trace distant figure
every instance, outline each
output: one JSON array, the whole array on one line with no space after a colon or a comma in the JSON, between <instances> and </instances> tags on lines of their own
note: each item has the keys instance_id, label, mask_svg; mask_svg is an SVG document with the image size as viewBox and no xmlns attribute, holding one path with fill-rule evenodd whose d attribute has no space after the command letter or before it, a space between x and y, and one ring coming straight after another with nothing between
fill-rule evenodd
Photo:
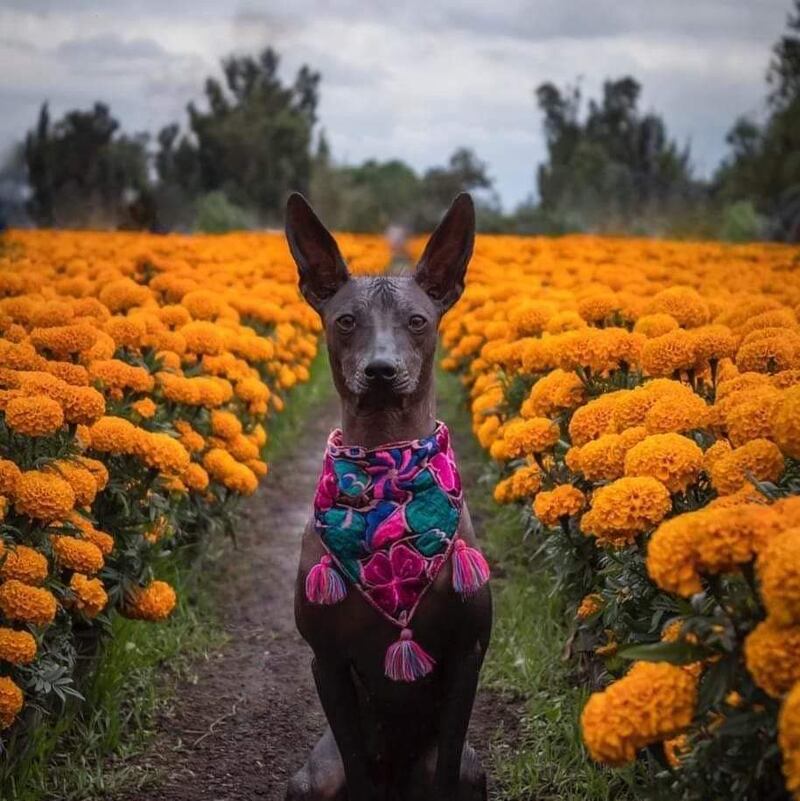
<instances>
[{"instance_id":1,"label":"distant figure","mask_svg":"<svg viewBox=\"0 0 800 801\"><path fill-rule=\"evenodd\" d=\"M404 258L408 256L406 248L409 236L409 231L404 225L392 223L386 228L385 235L386 240L390 247L393 258Z\"/></svg>"}]
</instances>

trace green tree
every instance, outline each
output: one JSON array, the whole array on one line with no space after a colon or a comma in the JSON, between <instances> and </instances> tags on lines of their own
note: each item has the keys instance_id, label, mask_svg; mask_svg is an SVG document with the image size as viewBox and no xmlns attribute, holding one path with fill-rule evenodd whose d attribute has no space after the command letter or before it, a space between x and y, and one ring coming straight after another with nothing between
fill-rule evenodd
<instances>
[{"instance_id":1,"label":"green tree","mask_svg":"<svg viewBox=\"0 0 800 801\"><path fill-rule=\"evenodd\" d=\"M206 108L201 110L194 102L188 105L189 135L180 136L176 126L169 126L160 132L156 164L161 184L175 186L189 195L221 191L236 205L255 210L266 223L281 220L285 196L291 190L308 191L311 178L311 144L316 115L320 75L306 66L301 67L291 85L285 85L278 75L279 55L268 47L258 56L232 56L222 61L224 83L212 76L206 80L204 89Z\"/></svg>"},{"instance_id":2,"label":"green tree","mask_svg":"<svg viewBox=\"0 0 800 801\"><path fill-rule=\"evenodd\" d=\"M787 31L775 45L767 77L770 90L767 100L767 117L762 125L747 116L739 118L727 136L730 152L715 176L716 192L723 203L730 205L749 200L753 202L757 211L770 220L770 236L792 242L800 242L800 0L795 0L787 21Z\"/></svg>"},{"instance_id":3,"label":"green tree","mask_svg":"<svg viewBox=\"0 0 800 801\"><path fill-rule=\"evenodd\" d=\"M24 156L32 194L27 211L38 224L44 226L117 225L125 218L128 205L148 187L147 135L126 136L118 134L119 124L105 104L97 103L88 111L72 110L55 124L51 123L47 103L41 107L36 127L27 134L24 145Z\"/></svg>"},{"instance_id":4,"label":"green tree","mask_svg":"<svg viewBox=\"0 0 800 801\"><path fill-rule=\"evenodd\" d=\"M643 115L637 110L642 86L630 76L604 83L601 101L590 100L584 115L582 93L577 85L561 91L551 83L541 84L536 91L537 102L542 113L548 159L538 169L538 186L542 212L551 219L563 221L556 227L570 229L609 229L630 228L632 221L646 221L667 215L671 208L693 192L688 149L681 149L668 135L662 118L655 114Z\"/></svg>"}]
</instances>

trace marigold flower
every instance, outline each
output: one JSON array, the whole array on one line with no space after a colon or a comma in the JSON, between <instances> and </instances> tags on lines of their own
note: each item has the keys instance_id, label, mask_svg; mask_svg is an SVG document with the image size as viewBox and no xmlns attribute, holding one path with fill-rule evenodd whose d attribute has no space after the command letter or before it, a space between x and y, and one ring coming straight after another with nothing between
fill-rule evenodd
<instances>
[{"instance_id":1,"label":"marigold flower","mask_svg":"<svg viewBox=\"0 0 800 801\"><path fill-rule=\"evenodd\" d=\"M60 404L54 400L45 396L37 397L20 397L12 399L7 405L5 411L6 424L14 432L34 437L44 436L54 433L60 429L64 422L64 414Z\"/></svg>"},{"instance_id":2,"label":"marigold flower","mask_svg":"<svg viewBox=\"0 0 800 801\"><path fill-rule=\"evenodd\" d=\"M592 694L580 718L584 740L593 759L612 765L621 765L633 760L638 750L652 743L674 736L689 725L693 717L697 701L697 679L681 667L665 663L636 662L623 678L610 685L605 691Z\"/></svg>"},{"instance_id":3,"label":"marigold flower","mask_svg":"<svg viewBox=\"0 0 800 801\"><path fill-rule=\"evenodd\" d=\"M669 314L665 313L655 313L643 315L636 321L633 331L639 333L650 339L658 337L677 329L680 327L676 319Z\"/></svg>"},{"instance_id":4,"label":"marigold flower","mask_svg":"<svg viewBox=\"0 0 800 801\"><path fill-rule=\"evenodd\" d=\"M27 585L15 579L10 579L0 584L0 609L7 618L39 626L45 626L52 622L55 616L57 608L56 599L49 590Z\"/></svg>"},{"instance_id":5,"label":"marigold flower","mask_svg":"<svg viewBox=\"0 0 800 801\"><path fill-rule=\"evenodd\" d=\"M0 494L13 498L16 491L17 484L22 474L18 466L12 461L5 459L0 459Z\"/></svg>"},{"instance_id":6,"label":"marigold flower","mask_svg":"<svg viewBox=\"0 0 800 801\"><path fill-rule=\"evenodd\" d=\"M671 508L670 494L662 483L651 477L624 477L594 491L590 510L581 518L581 530L596 537L600 544L621 547L632 543L638 535L659 523Z\"/></svg>"},{"instance_id":7,"label":"marigold flower","mask_svg":"<svg viewBox=\"0 0 800 801\"><path fill-rule=\"evenodd\" d=\"M98 486L94 474L79 463L65 460L56 460L46 465L45 472L56 474L68 482L74 491L76 505L80 507L90 506L93 502L98 491Z\"/></svg>"},{"instance_id":8,"label":"marigold flower","mask_svg":"<svg viewBox=\"0 0 800 801\"><path fill-rule=\"evenodd\" d=\"M800 625L800 526L774 535L766 543L758 557L758 573L760 581L760 590L764 605L770 617L779 626Z\"/></svg>"},{"instance_id":9,"label":"marigold flower","mask_svg":"<svg viewBox=\"0 0 800 801\"><path fill-rule=\"evenodd\" d=\"M678 434L669 433L651 435L632 447L624 457L624 471L626 476L650 476L660 481L672 493L683 492L698 479L703 463L703 452L694 442Z\"/></svg>"},{"instance_id":10,"label":"marigold flower","mask_svg":"<svg viewBox=\"0 0 800 801\"><path fill-rule=\"evenodd\" d=\"M646 413L644 423L649 434L670 433L677 433L704 428L708 425L710 418L709 408L703 399L696 395L681 397L663 397L656 401Z\"/></svg>"},{"instance_id":11,"label":"marigold flower","mask_svg":"<svg viewBox=\"0 0 800 801\"><path fill-rule=\"evenodd\" d=\"M582 510L585 504L585 496L580 490L569 484L558 485L553 491L539 492L536 496L533 503L533 511L535 515L544 526L556 526L562 518L567 518L577 514Z\"/></svg>"},{"instance_id":12,"label":"marigold flower","mask_svg":"<svg viewBox=\"0 0 800 801\"><path fill-rule=\"evenodd\" d=\"M744 646L745 663L755 682L770 696L778 698L800 681L800 626L782 627L768 619L759 624L746 638Z\"/></svg>"},{"instance_id":13,"label":"marigold flower","mask_svg":"<svg viewBox=\"0 0 800 801\"><path fill-rule=\"evenodd\" d=\"M153 622L164 620L172 613L177 601L175 590L167 583L163 581L153 581L145 587L138 588L130 593L121 611L126 617Z\"/></svg>"},{"instance_id":14,"label":"marigold flower","mask_svg":"<svg viewBox=\"0 0 800 801\"><path fill-rule=\"evenodd\" d=\"M727 326L715 324L703 326L694 329L690 332L698 365L702 365L707 362L713 361L717 362L724 358L733 358L736 352L737 342L731 330Z\"/></svg>"},{"instance_id":15,"label":"marigold flower","mask_svg":"<svg viewBox=\"0 0 800 801\"><path fill-rule=\"evenodd\" d=\"M786 779L786 787L789 792L794 794L795 798L800 797L800 683L796 683L785 699L780 712L778 726L778 740L783 758L783 773Z\"/></svg>"},{"instance_id":16,"label":"marigold flower","mask_svg":"<svg viewBox=\"0 0 800 801\"><path fill-rule=\"evenodd\" d=\"M63 518L74 508L76 499L74 491L68 482L58 476L40 471L34 470L22 473L17 483L15 493L15 508L19 513L44 522L49 522Z\"/></svg>"},{"instance_id":17,"label":"marigold flower","mask_svg":"<svg viewBox=\"0 0 800 801\"><path fill-rule=\"evenodd\" d=\"M92 449L104 453L129 454L135 452L139 429L127 419L113 416L104 416L91 426L89 431Z\"/></svg>"},{"instance_id":18,"label":"marigold flower","mask_svg":"<svg viewBox=\"0 0 800 801\"><path fill-rule=\"evenodd\" d=\"M35 659L37 651L36 639L28 631L20 631L3 627L0 631L0 660L16 665L22 665L29 664Z\"/></svg>"},{"instance_id":19,"label":"marigold flower","mask_svg":"<svg viewBox=\"0 0 800 801\"><path fill-rule=\"evenodd\" d=\"M197 354L218 355L226 351L226 340L218 326L212 322L197 320L183 326L180 331L186 341L187 351Z\"/></svg>"},{"instance_id":20,"label":"marigold flower","mask_svg":"<svg viewBox=\"0 0 800 801\"><path fill-rule=\"evenodd\" d=\"M677 372L691 368L697 360L693 338L688 332L682 329L676 329L653 339L649 339L644 345L641 358L642 367L650 376L671 376Z\"/></svg>"},{"instance_id":21,"label":"marigold flower","mask_svg":"<svg viewBox=\"0 0 800 801\"><path fill-rule=\"evenodd\" d=\"M29 585L37 586L42 584L48 576L49 568L46 557L34 548L20 544L10 547L0 542L0 580L15 579Z\"/></svg>"},{"instance_id":22,"label":"marigold flower","mask_svg":"<svg viewBox=\"0 0 800 801\"><path fill-rule=\"evenodd\" d=\"M139 429L134 444L134 452L147 466L157 469L163 473L175 475L183 473L188 467L190 462L190 457L189 453L179 440L174 438L167 434L149 432Z\"/></svg>"},{"instance_id":23,"label":"marigold flower","mask_svg":"<svg viewBox=\"0 0 800 801\"><path fill-rule=\"evenodd\" d=\"M12 725L16 717L22 709L24 701L22 690L15 684L13 680L3 675L0 679L0 729L6 729Z\"/></svg>"},{"instance_id":24,"label":"marigold flower","mask_svg":"<svg viewBox=\"0 0 800 801\"><path fill-rule=\"evenodd\" d=\"M230 490L245 495L251 495L257 488L257 479L252 470L236 461L227 451L220 448L213 448L203 456L203 465L212 479L218 482Z\"/></svg>"},{"instance_id":25,"label":"marigold flower","mask_svg":"<svg viewBox=\"0 0 800 801\"><path fill-rule=\"evenodd\" d=\"M101 580L97 578L90 578L79 572L75 572L71 577L69 586L74 598L72 602L73 606L82 612L89 618L94 618L104 610L108 603L108 596Z\"/></svg>"},{"instance_id":26,"label":"marigold flower","mask_svg":"<svg viewBox=\"0 0 800 801\"><path fill-rule=\"evenodd\" d=\"M158 408L151 398L143 398L131 404L132 409L143 419L150 419L155 416Z\"/></svg>"},{"instance_id":27,"label":"marigold flower","mask_svg":"<svg viewBox=\"0 0 800 801\"><path fill-rule=\"evenodd\" d=\"M242 425L238 417L230 412L219 410L214 410L211 414L211 427L214 435L227 440L232 439L242 433Z\"/></svg>"},{"instance_id":28,"label":"marigold flower","mask_svg":"<svg viewBox=\"0 0 800 801\"><path fill-rule=\"evenodd\" d=\"M100 419L105 414L105 400L102 394L92 387L74 387L68 386L61 399L65 418L68 423L89 425Z\"/></svg>"},{"instance_id":29,"label":"marigold flower","mask_svg":"<svg viewBox=\"0 0 800 801\"><path fill-rule=\"evenodd\" d=\"M585 396L585 390L579 377L575 373L556 369L544 376L535 383L521 409L521 417L544 417L555 414L564 409L575 409L583 403Z\"/></svg>"},{"instance_id":30,"label":"marigold flower","mask_svg":"<svg viewBox=\"0 0 800 801\"><path fill-rule=\"evenodd\" d=\"M576 619L580 621L585 620L600 611L603 607L603 601L601 596L596 593L592 593L583 598L576 612Z\"/></svg>"},{"instance_id":31,"label":"marigold flower","mask_svg":"<svg viewBox=\"0 0 800 801\"><path fill-rule=\"evenodd\" d=\"M772 337L749 342L741 346L736 355L736 364L740 371L752 371L764 373L773 373L788 369L796 366L797 356L797 347L782 337Z\"/></svg>"},{"instance_id":32,"label":"marigold flower","mask_svg":"<svg viewBox=\"0 0 800 801\"><path fill-rule=\"evenodd\" d=\"M614 415L618 394L612 393L593 400L576 410L570 421L568 430L573 445L581 446L605 433L615 433Z\"/></svg>"},{"instance_id":33,"label":"marigold flower","mask_svg":"<svg viewBox=\"0 0 800 801\"><path fill-rule=\"evenodd\" d=\"M101 461L84 456L80 456L74 461L79 465L92 474L95 481L97 493L101 491L107 486L109 478L108 470Z\"/></svg>"},{"instance_id":34,"label":"marigold flower","mask_svg":"<svg viewBox=\"0 0 800 801\"><path fill-rule=\"evenodd\" d=\"M193 462L186 469L182 475L182 480L189 489L200 492L204 491L208 487L209 481L209 476L205 469L200 465Z\"/></svg>"},{"instance_id":35,"label":"marigold flower","mask_svg":"<svg viewBox=\"0 0 800 801\"><path fill-rule=\"evenodd\" d=\"M34 328L30 334L31 342L39 352L48 352L58 359L69 360L70 356L86 351L93 346L97 338L97 329L85 322L73 325L55 326L44 328Z\"/></svg>"},{"instance_id":36,"label":"marigold flower","mask_svg":"<svg viewBox=\"0 0 800 801\"><path fill-rule=\"evenodd\" d=\"M785 390L781 399L775 406L772 417L772 432L776 443L785 455L800 461L800 384L789 389Z\"/></svg>"},{"instance_id":37,"label":"marigold flower","mask_svg":"<svg viewBox=\"0 0 800 801\"><path fill-rule=\"evenodd\" d=\"M710 476L712 484L720 494L729 494L737 491L752 478L757 481L776 481L784 471L784 459L777 445L765 439L754 439L716 460L711 469Z\"/></svg>"},{"instance_id":38,"label":"marigold flower","mask_svg":"<svg viewBox=\"0 0 800 801\"><path fill-rule=\"evenodd\" d=\"M542 333L556 310L551 303L536 301L525 301L514 308L509 312L508 321L515 339L523 337L536 336Z\"/></svg>"},{"instance_id":39,"label":"marigold flower","mask_svg":"<svg viewBox=\"0 0 800 801\"><path fill-rule=\"evenodd\" d=\"M54 553L59 564L69 569L89 574L97 573L104 565L103 555L99 548L92 542L67 535L58 535L51 538Z\"/></svg>"},{"instance_id":40,"label":"marigold flower","mask_svg":"<svg viewBox=\"0 0 800 801\"><path fill-rule=\"evenodd\" d=\"M549 449L558 442L560 434L558 424L548 418L534 418L526 420L518 419L513 420L506 425L503 435L509 457L515 458L527 455L541 453Z\"/></svg>"},{"instance_id":41,"label":"marigold flower","mask_svg":"<svg viewBox=\"0 0 800 801\"><path fill-rule=\"evenodd\" d=\"M580 448L579 465L579 470L588 481L611 481L623 476L626 451L621 434L605 434L587 443Z\"/></svg>"}]
</instances>

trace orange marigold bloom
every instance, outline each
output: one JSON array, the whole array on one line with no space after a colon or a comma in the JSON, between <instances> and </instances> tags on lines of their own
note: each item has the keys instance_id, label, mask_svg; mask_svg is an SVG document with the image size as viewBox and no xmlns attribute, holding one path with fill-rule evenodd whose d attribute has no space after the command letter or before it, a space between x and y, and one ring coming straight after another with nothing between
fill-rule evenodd
<instances>
[{"instance_id":1,"label":"orange marigold bloom","mask_svg":"<svg viewBox=\"0 0 800 801\"><path fill-rule=\"evenodd\" d=\"M242 425L239 419L235 415L230 412L219 410L214 410L211 414L211 425L213 434L226 440L234 438L242 433Z\"/></svg>"},{"instance_id":2,"label":"orange marigold bloom","mask_svg":"<svg viewBox=\"0 0 800 801\"><path fill-rule=\"evenodd\" d=\"M585 620L600 611L603 607L603 601L601 596L596 593L592 593L583 598L577 610L576 615L576 620Z\"/></svg>"},{"instance_id":3,"label":"orange marigold bloom","mask_svg":"<svg viewBox=\"0 0 800 801\"><path fill-rule=\"evenodd\" d=\"M10 400L5 409L5 417L7 426L14 432L34 437L44 436L54 433L60 429L64 422L64 414L60 404L56 401L44 396L32 397L20 397Z\"/></svg>"},{"instance_id":4,"label":"orange marigold bloom","mask_svg":"<svg viewBox=\"0 0 800 801\"><path fill-rule=\"evenodd\" d=\"M80 507L89 506L93 503L98 490L98 485L93 473L76 461L56 460L46 466L45 471L59 476L69 483L75 494L75 504Z\"/></svg>"},{"instance_id":5,"label":"orange marigold bloom","mask_svg":"<svg viewBox=\"0 0 800 801\"><path fill-rule=\"evenodd\" d=\"M544 376L535 383L521 409L521 417L543 417L557 413L562 410L576 408L584 402L585 392L583 385L579 377L573 372L567 372L560 369L556 369Z\"/></svg>"},{"instance_id":6,"label":"orange marigold bloom","mask_svg":"<svg viewBox=\"0 0 800 801\"><path fill-rule=\"evenodd\" d=\"M533 418L528 420L516 419L511 421L506 425L503 435L509 457L514 458L543 452L553 447L558 441L560 434L558 424L548 418Z\"/></svg>"},{"instance_id":7,"label":"orange marigold bloom","mask_svg":"<svg viewBox=\"0 0 800 801\"><path fill-rule=\"evenodd\" d=\"M699 365L712 361L718 361L724 358L733 358L737 348L737 341L730 329L726 326L717 324L702 326L690 332L692 339L696 358Z\"/></svg>"},{"instance_id":8,"label":"orange marigold bloom","mask_svg":"<svg viewBox=\"0 0 800 801\"><path fill-rule=\"evenodd\" d=\"M139 434L139 429L127 419L113 416L104 416L91 426L89 430L91 442L91 448L102 453L131 454L136 450Z\"/></svg>"},{"instance_id":9,"label":"orange marigold bloom","mask_svg":"<svg viewBox=\"0 0 800 801\"><path fill-rule=\"evenodd\" d=\"M772 421L772 432L776 443L784 454L794 459L800 460L800 384L785 390L782 397L773 410Z\"/></svg>"},{"instance_id":10,"label":"orange marigold bloom","mask_svg":"<svg viewBox=\"0 0 800 801\"><path fill-rule=\"evenodd\" d=\"M203 465L213 480L218 482L230 490L245 495L251 495L257 488L257 479L252 470L236 461L227 451L220 448L213 448L203 456Z\"/></svg>"},{"instance_id":11,"label":"orange marigold bloom","mask_svg":"<svg viewBox=\"0 0 800 801\"><path fill-rule=\"evenodd\" d=\"M758 557L758 573L760 581L760 590L764 605L770 617L779 626L800 625L800 526L775 535L767 541Z\"/></svg>"},{"instance_id":12,"label":"orange marigold bloom","mask_svg":"<svg viewBox=\"0 0 800 801\"><path fill-rule=\"evenodd\" d=\"M632 543L639 534L657 525L671 509L670 494L662 483L651 477L624 477L594 491L590 510L581 518L581 530L596 537L600 544L621 547Z\"/></svg>"},{"instance_id":13,"label":"orange marigold bloom","mask_svg":"<svg viewBox=\"0 0 800 801\"><path fill-rule=\"evenodd\" d=\"M653 404L646 414L644 424L649 434L670 433L676 433L705 428L710 422L710 409L702 398L693 394L678 397L662 397Z\"/></svg>"},{"instance_id":14,"label":"orange marigold bloom","mask_svg":"<svg viewBox=\"0 0 800 801\"><path fill-rule=\"evenodd\" d=\"M150 419L155 416L158 408L154 401L150 398L143 398L133 403L132 408L142 419Z\"/></svg>"},{"instance_id":15,"label":"orange marigold bloom","mask_svg":"<svg viewBox=\"0 0 800 801\"><path fill-rule=\"evenodd\" d=\"M94 345L97 339L97 329L86 322L72 325L56 326L44 328L34 328L30 334L31 342L39 352L48 352L58 359L69 360L70 356L86 351Z\"/></svg>"},{"instance_id":16,"label":"orange marigold bloom","mask_svg":"<svg viewBox=\"0 0 800 801\"><path fill-rule=\"evenodd\" d=\"M677 329L647 341L642 349L641 363L644 370L651 376L671 376L677 372L691 368L696 363L696 355L694 341L690 333L682 329Z\"/></svg>"},{"instance_id":17,"label":"orange marigold bloom","mask_svg":"<svg viewBox=\"0 0 800 801\"><path fill-rule=\"evenodd\" d=\"M49 590L36 587L29 586L15 579L4 581L0 586L0 609L7 618L39 626L45 626L52 622L55 616L57 608L57 603L55 598Z\"/></svg>"},{"instance_id":18,"label":"orange marigold bloom","mask_svg":"<svg viewBox=\"0 0 800 801\"><path fill-rule=\"evenodd\" d=\"M0 729L4 729L10 727L23 707L24 699L22 691L13 680L3 675L0 679Z\"/></svg>"},{"instance_id":19,"label":"orange marigold bloom","mask_svg":"<svg viewBox=\"0 0 800 801\"><path fill-rule=\"evenodd\" d=\"M15 579L29 585L37 586L42 584L48 576L49 568L46 557L41 553L33 548L20 544L13 547L8 547L0 542L0 580Z\"/></svg>"},{"instance_id":20,"label":"orange marigold bloom","mask_svg":"<svg viewBox=\"0 0 800 801\"><path fill-rule=\"evenodd\" d=\"M556 526L562 518L567 518L577 514L582 510L585 504L585 496L580 490L569 484L558 485L553 491L539 492L536 496L533 503L533 512L542 524L546 526Z\"/></svg>"},{"instance_id":21,"label":"orange marigold bloom","mask_svg":"<svg viewBox=\"0 0 800 801\"><path fill-rule=\"evenodd\" d=\"M626 476L650 476L660 481L672 493L683 492L698 479L703 463L703 451L691 440L678 434L669 433L651 435L632 447L624 457L624 471Z\"/></svg>"},{"instance_id":22,"label":"orange marigold bloom","mask_svg":"<svg viewBox=\"0 0 800 801\"><path fill-rule=\"evenodd\" d=\"M740 371L752 371L764 373L773 373L795 367L797 362L797 347L782 337L772 337L743 344L739 349L736 355L736 364Z\"/></svg>"},{"instance_id":23,"label":"orange marigold bloom","mask_svg":"<svg viewBox=\"0 0 800 801\"><path fill-rule=\"evenodd\" d=\"M654 313L641 316L636 322L634 326L634 332L639 333L645 336L649 339L658 337L670 332L679 328L677 320L669 314L665 313Z\"/></svg>"},{"instance_id":24,"label":"orange marigold bloom","mask_svg":"<svg viewBox=\"0 0 800 801\"><path fill-rule=\"evenodd\" d=\"M269 468L267 463L259 459L247 459L244 463L255 475L258 478L263 478L268 474Z\"/></svg>"},{"instance_id":25,"label":"orange marigold bloom","mask_svg":"<svg viewBox=\"0 0 800 801\"><path fill-rule=\"evenodd\" d=\"M104 610L108 603L108 596L101 580L97 578L90 578L79 572L72 574L69 585L74 597L73 606L90 618L94 618Z\"/></svg>"},{"instance_id":26,"label":"orange marigold bloom","mask_svg":"<svg viewBox=\"0 0 800 801\"><path fill-rule=\"evenodd\" d=\"M212 356L222 354L226 349L226 339L223 335L222 329L214 323L200 320L185 324L180 330L181 335L185 338L187 350L192 353Z\"/></svg>"},{"instance_id":27,"label":"orange marigold bloom","mask_svg":"<svg viewBox=\"0 0 800 801\"><path fill-rule=\"evenodd\" d=\"M800 626L782 627L768 619L759 624L746 638L744 646L745 662L748 670L757 684L772 697L778 698L800 681Z\"/></svg>"},{"instance_id":28,"label":"orange marigold bloom","mask_svg":"<svg viewBox=\"0 0 800 801\"><path fill-rule=\"evenodd\" d=\"M176 430L179 434L179 440L190 453L201 451L205 448L205 440L201 434L194 430L190 424L186 421L180 420L176 420L173 424Z\"/></svg>"},{"instance_id":29,"label":"orange marigold bloom","mask_svg":"<svg viewBox=\"0 0 800 801\"><path fill-rule=\"evenodd\" d=\"M20 631L3 627L0 631L0 660L16 665L22 665L29 664L35 659L37 651L36 639L28 631Z\"/></svg>"},{"instance_id":30,"label":"orange marigold bloom","mask_svg":"<svg viewBox=\"0 0 800 801\"><path fill-rule=\"evenodd\" d=\"M128 364L118 359L109 359L107 360L94 360L89 366L89 373L92 380L108 390L130 391L140 393L147 393L152 391L154 386L154 378L145 368Z\"/></svg>"},{"instance_id":31,"label":"orange marigold bloom","mask_svg":"<svg viewBox=\"0 0 800 801\"><path fill-rule=\"evenodd\" d=\"M103 490L107 485L109 478L109 474L107 469L101 461L84 456L80 456L74 461L79 465L92 474L95 481L96 487L98 492Z\"/></svg>"},{"instance_id":32,"label":"orange marigold bloom","mask_svg":"<svg viewBox=\"0 0 800 801\"><path fill-rule=\"evenodd\" d=\"M784 459L777 445L765 439L754 439L716 460L711 469L710 476L712 484L720 494L730 494L737 491L752 478L757 481L777 481L784 471Z\"/></svg>"},{"instance_id":33,"label":"orange marigold bloom","mask_svg":"<svg viewBox=\"0 0 800 801\"><path fill-rule=\"evenodd\" d=\"M614 415L616 404L619 398L616 392L593 400L576 410L569 423L569 434L573 445L581 446L605 433L615 433Z\"/></svg>"},{"instance_id":34,"label":"orange marigold bloom","mask_svg":"<svg viewBox=\"0 0 800 801\"><path fill-rule=\"evenodd\" d=\"M17 484L22 474L18 466L12 461L5 459L0 459L0 494L13 498L16 491Z\"/></svg>"},{"instance_id":35,"label":"orange marigold bloom","mask_svg":"<svg viewBox=\"0 0 800 801\"><path fill-rule=\"evenodd\" d=\"M163 581L153 581L145 587L139 588L130 593L121 611L126 617L153 622L164 620L172 613L177 601L175 590L167 583Z\"/></svg>"},{"instance_id":36,"label":"orange marigold bloom","mask_svg":"<svg viewBox=\"0 0 800 801\"><path fill-rule=\"evenodd\" d=\"M708 304L695 289L687 286L673 286L658 292L645 306L645 314L665 313L670 315L682 326L686 328L694 328L706 324L710 317L710 310Z\"/></svg>"},{"instance_id":37,"label":"orange marigold bloom","mask_svg":"<svg viewBox=\"0 0 800 801\"><path fill-rule=\"evenodd\" d=\"M15 508L19 513L44 522L49 522L64 518L75 506L75 494L69 483L63 479L55 475L35 470L23 472L17 483L15 495Z\"/></svg>"},{"instance_id":38,"label":"orange marigold bloom","mask_svg":"<svg viewBox=\"0 0 800 801\"><path fill-rule=\"evenodd\" d=\"M783 758L782 768L786 781L786 787L789 792L793 793L795 798L800 797L800 683L796 683L785 699L780 712L778 726L778 740Z\"/></svg>"},{"instance_id":39,"label":"orange marigold bloom","mask_svg":"<svg viewBox=\"0 0 800 801\"><path fill-rule=\"evenodd\" d=\"M190 461L189 453L179 440L174 438L167 434L147 432L141 429L137 431L137 436L134 446L135 453L147 466L157 469L163 473L174 475L181 474L188 468Z\"/></svg>"},{"instance_id":40,"label":"orange marigold bloom","mask_svg":"<svg viewBox=\"0 0 800 801\"><path fill-rule=\"evenodd\" d=\"M583 710L581 720L584 741L593 759L613 765L621 765L633 760L639 749L677 734L691 723L697 702L697 679L681 667L665 663L637 662L623 678L610 685L606 690L592 695Z\"/></svg>"},{"instance_id":41,"label":"orange marigold bloom","mask_svg":"<svg viewBox=\"0 0 800 801\"><path fill-rule=\"evenodd\" d=\"M101 570L104 564L103 554L95 544L89 541L66 535L51 536L51 540L54 553L59 564L69 569L89 574L93 574Z\"/></svg>"},{"instance_id":42,"label":"orange marigold bloom","mask_svg":"<svg viewBox=\"0 0 800 801\"><path fill-rule=\"evenodd\" d=\"M200 465L193 462L187 467L182 476L182 480L189 489L200 492L204 491L208 487L209 481L209 476L205 469Z\"/></svg>"}]
</instances>

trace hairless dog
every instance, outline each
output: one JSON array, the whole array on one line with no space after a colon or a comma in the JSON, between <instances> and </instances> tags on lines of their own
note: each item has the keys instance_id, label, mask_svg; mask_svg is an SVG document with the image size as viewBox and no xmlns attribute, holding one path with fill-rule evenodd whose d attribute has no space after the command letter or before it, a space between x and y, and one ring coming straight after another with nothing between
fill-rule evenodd
<instances>
[{"instance_id":1,"label":"hairless dog","mask_svg":"<svg viewBox=\"0 0 800 801\"><path fill-rule=\"evenodd\" d=\"M461 296L474 241L474 207L469 194L459 195L428 242L414 273L407 276L350 276L335 240L300 194L292 194L287 203L286 236L299 271L300 291L322 319L334 384L341 398L342 423L329 442L313 515L304 532L296 587L295 612L298 629L313 651L312 671L328 726L306 763L290 781L286 797L292 801L479 801L486 798L486 777L466 737L480 670L489 641L492 615L487 567L479 551L452 457L446 427L435 418L434 366L439 319ZM391 561L401 579L381 579ZM350 525L363 511L370 528ZM381 461L393 464L378 474L373 466ZM350 530L366 540L352 541Z\"/></svg>"}]
</instances>

